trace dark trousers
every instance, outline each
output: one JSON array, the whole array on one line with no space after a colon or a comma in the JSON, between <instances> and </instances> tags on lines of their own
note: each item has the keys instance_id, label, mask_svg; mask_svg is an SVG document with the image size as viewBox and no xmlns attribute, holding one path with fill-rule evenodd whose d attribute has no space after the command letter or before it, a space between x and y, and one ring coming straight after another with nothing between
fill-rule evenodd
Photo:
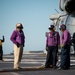
<instances>
[{"instance_id":1,"label":"dark trousers","mask_svg":"<svg viewBox=\"0 0 75 75\"><path fill-rule=\"evenodd\" d=\"M74 46L74 56L75 54L75 42L73 48Z\"/></svg>"},{"instance_id":2,"label":"dark trousers","mask_svg":"<svg viewBox=\"0 0 75 75\"><path fill-rule=\"evenodd\" d=\"M61 64L60 65L61 69L69 69L70 67L70 45L66 44L63 48L62 46L61 53Z\"/></svg>"},{"instance_id":3,"label":"dark trousers","mask_svg":"<svg viewBox=\"0 0 75 75\"><path fill-rule=\"evenodd\" d=\"M0 60L3 60L3 53L2 46L0 46Z\"/></svg>"},{"instance_id":4,"label":"dark trousers","mask_svg":"<svg viewBox=\"0 0 75 75\"><path fill-rule=\"evenodd\" d=\"M46 68L50 68L50 64L51 65L54 67L55 67L57 62L57 58L58 46L49 46L48 48L46 61L45 66Z\"/></svg>"}]
</instances>

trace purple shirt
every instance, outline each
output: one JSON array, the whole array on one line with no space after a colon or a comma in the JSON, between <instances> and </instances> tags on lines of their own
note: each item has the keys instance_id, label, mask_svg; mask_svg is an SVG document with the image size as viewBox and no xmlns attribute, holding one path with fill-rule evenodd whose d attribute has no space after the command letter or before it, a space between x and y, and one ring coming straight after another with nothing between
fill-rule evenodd
<instances>
[{"instance_id":1,"label":"purple shirt","mask_svg":"<svg viewBox=\"0 0 75 75\"><path fill-rule=\"evenodd\" d=\"M65 44L63 45L67 44L71 44L71 36L68 30L65 30L62 34L61 40L61 44Z\"/></svg>"},{"instance_id":2,"label":"purple shirt","mask_svg":"<svg viewBox=\"0 0 75 75\"><path fill-rule=\"evenodd\" d=\"M58 32L49 32L46 34L47 38L46 43L46 47L51 46L56 46L60 45L60 37Z\"/></svg>"},{"instance_id":3,"label":"purple shirt","mask_svg":"<svg viewBox=\"0 0 75 75\"><path fill-rule=\"evenodd\" d=\"M24 46L25 38L23 31L20 32L16 30L14 30L10 38L11 41L15 44L19 43L20 44Z\"/></svg>"}]
</instances>

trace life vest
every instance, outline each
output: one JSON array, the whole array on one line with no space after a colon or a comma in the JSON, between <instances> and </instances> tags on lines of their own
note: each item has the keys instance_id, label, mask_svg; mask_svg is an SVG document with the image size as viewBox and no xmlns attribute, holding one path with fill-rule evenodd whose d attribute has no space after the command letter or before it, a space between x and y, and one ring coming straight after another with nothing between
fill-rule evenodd
<instances>
[{"instance_id":1,"label":"life vest","mask_svg":"<svg viewBox=\"0 0 75 75\"><path fill-rule=\"evenodd\" d=\"M0 46L2 46L2 41L0 39Z\"/></svg>"}]
</instances>

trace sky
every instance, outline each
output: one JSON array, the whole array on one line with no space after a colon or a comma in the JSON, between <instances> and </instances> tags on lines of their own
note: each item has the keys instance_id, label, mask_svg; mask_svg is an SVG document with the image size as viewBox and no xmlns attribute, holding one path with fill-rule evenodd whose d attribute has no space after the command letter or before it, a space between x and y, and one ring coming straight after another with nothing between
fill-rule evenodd
<instances>
[{"instance_id":1,"label":"sky","mask_svg":"<svg viewBox=\"0 0 75 75\"><path fill-rule=\"evenodd\" d=\"M10 37L13 31L15 30L17 22L18 23L22 23L24 28L23 30L26 38L25 40L25 44L24 51L32 51L45 50L45 46L46 42L45 32L48 32L49 31L48 28L51 23L51 20L49 19L50 15L58 13L54 10L57 9L60 13L59 4L59 0L0 0L0 39L2 39L3 34L5 37L5 42L3 44L3 48L4 54L7 53L12 53L13 51L13 44L10 40Z\"/></svg>"}]
</instances>

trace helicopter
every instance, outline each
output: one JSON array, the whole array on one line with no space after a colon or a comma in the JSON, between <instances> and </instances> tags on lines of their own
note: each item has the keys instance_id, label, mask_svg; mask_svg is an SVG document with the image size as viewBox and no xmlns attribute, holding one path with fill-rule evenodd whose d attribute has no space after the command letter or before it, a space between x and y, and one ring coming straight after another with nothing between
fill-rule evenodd
<instances>
[{"instance_id":1,"label":"helicopter","mask_svg":"<svg viewBox=\"0 0 75 75\"><path fill-rule=\"evenodd\" d=\"M61 11L61 13L54 14L50 15L50 19L52 22L54 26L55 24L56 28L56 29L59 33L61 36L61 33L59 29L59 27L61 24L65 24L67 28L67 30L70 32L71 36L72 39L73 35L74 31L75 33L75 0L59 0L59 7ZM74 53L73 46L72 44L71 49L71 53ZM56 11L58 12L57 9ZM59 51L60 51L60 50L59 49Z\"/></svg>"},{"instance_id":2,"label":"helicopter","mask_svg":"<svg viewBox=\"0 0 75 75\"><path fill-rule=\"evenodd\" d=\"M67 28L71 34L71 37L75 31L75 0L60 0L59 3L59 7L62 12L63 13L58 14L60 13L56 14L52 14L50 17L50 21L51 19L53 23L56 27L56 30L60 32L59 29L60 24L65 24Z\"/></svg>"}]
</instances>

